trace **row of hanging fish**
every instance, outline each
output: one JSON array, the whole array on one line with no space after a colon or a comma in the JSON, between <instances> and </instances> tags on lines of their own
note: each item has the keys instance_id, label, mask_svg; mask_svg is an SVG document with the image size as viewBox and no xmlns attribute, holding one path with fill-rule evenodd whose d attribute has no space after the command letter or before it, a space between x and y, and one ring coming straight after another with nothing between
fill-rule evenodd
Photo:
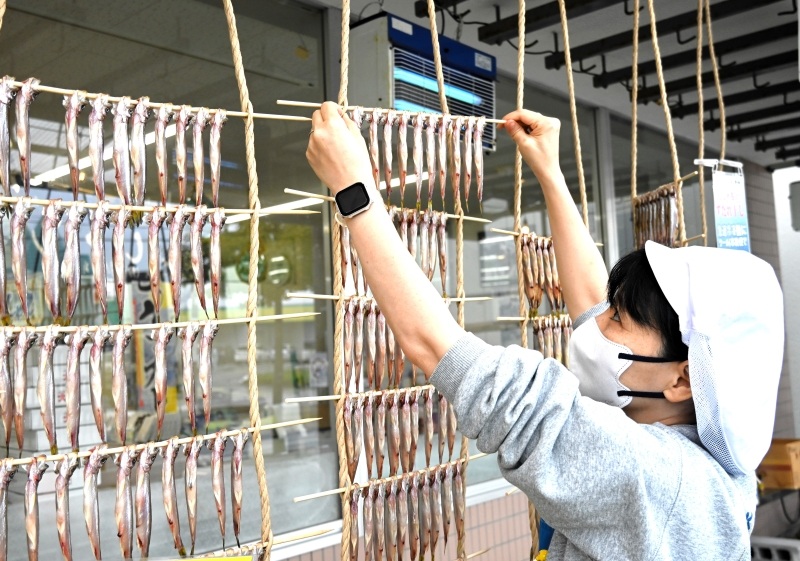
<instances>
[{"instance_id":1,"label":"row of hanging fish","mask_svg":"<svg viewBox=\"0 0 800 561\"><path fill-rule=\"evenodd\" d=\"M570 362L569 346L572 330L572 319L566 314L541 316L532 319L531 324L536 342L535 348L544 355L544 358L552 358L562 363L565 367L569 368Z\"/></svg>"},{"instance_id":2,"label":"row of hanging fish","mask_svg":"<svg viewBox=\"0 0 800 561\"><path fill-rule=\"evenodd\" d=\"M550 238L536 236L524 227L519 236L519 242L521 246L522 261L525 283L525 291L531 316L536 315L544 294L547 295L551 312L564 312L564 300L559 278L555 252Z\"/></svg>"},{"instance_id":3,"label":"row of hanging fish","mask_svg":"<svg viewBox=\"0 0 800 561\"><path fill-rule=\"evenodd\" d=\"M405 206L405 190L408 185L408 157L409 153L408 130L412 130L412 143L411 150L414 167L416 198L416 208L421 210L423 195L423 174L427 172L428 179L427 206L432 209L435 187L438 178L443 209L447 188L448 166L452 163L451 187L454 198L459 200L463 189L463 199L469 209L470 191L474 174L478 202L482 205L484 176L483 159L483 135L486 121L484 117L469 117L377 109L354 108L350 115L360 129L365 121L369 123L369 136L368 145L375 183L379 186L382 170L385 183L387 204L391 204L391 198L394 151L392 137L397 125L397 164L401 206ZM452 150L447 148L452 137ZM383 147L381 159L380 143Z\"/></svg>"},{"instance_id":4,"label":"row of hanging fish","mask_svg":"<svg viewBox=\"0 0 800 561\"><path fill-rule=\"evenodd\" d=\"M351 523L350 546L350 561L359 560L359 499L362 498L362 516L364 532L363 547L365 561L399 561L405 557L404 552L407 546L411 561L422 560L428 555L435 560L437 546L441 537L446 548L451 526L454 521L458 541L463 542L465 534L464 462L459 461L412 474L387 482L373 482L363 487L356 486L349 498Z\"/></svg>"},{"instance_id":5,"label":"row of hanging fish","mask_svg":"<svg viewBox=\"0 0 800 561\"><path fill-rule=\"evenodd\" d=\"M126 283L126 250L125 234L133 213L124 205L111 208L107 201L100 201L96 206L77 201L66 205L60 200L53 200L43 209L41 246L45 301L55 324L69 324L78 304L81 278L80 261L80 228L86 216L90 213L91 264L93 272L95 300L100 304L104 322L107 322L106 230L112 226L112 267L119 317L123 318ZM156 316L160 318L161 228L166 224L169 242L166 258L171 286L175 318L179 318L182 271L182 243L185 226L190 221L192 271L199 302L207 316L202 235L207 222L211 223L210 246L210 273L214 313L217 317L221 282L221 232L226 220L224 209L180 205L167 211L165 207L157 206L143 216L148 225L148 267ZM25 319L29 321L27 267L25 229L35 207L30 198L22 197L13 205L0 204L0 295L6 295L6 255L1 223L7 215L10 221L12 272ZM11 321L4 296L0 301L0 318L5 325ZM63 230L64 248L63 260L58 255L59 226L66 213ZM66 296L66 307L61 305L62 282Z\"/></svg>"},{"instance_id":6,"label":"row of hanging fish","mask_svg":"<svg viewBox=\"0 0 800 561\"><path fill-rule=\"evenodd\" d=\"M174 546L181 556L187 555L180 528L174 464L181 446L175 436L164 445L150 444L125 448L112 459L117 466L115 520L123 560L133 558L135 541L142 558L148 558L153 518L150 476L156 456L162 455L162 489L166 519L174 540ZM223 466L227 438L221 431L209 439L194 438L184 446L185 463L185 492L192 554L196 539L197 501L197 469L199 455L205 443L211 452L212 487L223 545L225 541L227 506ZM111 520L101 521L98 497L98 475L105 462L113 456L106 453L106 445L94 447L83 463L83 510L86 529L94 558L98 560L102 558L100 534L101 525L111 524ZM70 515L69 485L72 475L81 465L81 459L75 454L68 454L52 466L56 474L55 485L56 529L64 561L73 560ZM24 494L28 560L38 560L39 526L38 486L49 465L43 456L39 456L24 468L27 474ZM234 447L230 464L231 508L235 540L239 543L243 494L242 477L243 450L249 434L246 429L230 437ZM0 462L0 561L8 559L7 513L7 490L18 468L7 459Z\"/></svg>"},{"instance_id":7,"label":"row of hanging fish","mask_svg":"<svg viewBox=\"0 0 800 561\"><path fill-rule=\"evenodd\" d=\"M345 439L349 476L353 481L363 449L368 478L384 476L384 462L388 455L389 476L414 471L420 434L420 420L424 426L425 446L425 465L430 468L435 434L437 434L438 452L438 463L445 461L445 446L448 460L452 459L455 448L457 426L455 414L445 397L430 388L411 388L403 390L382 392L377 394L360 394L346 397L343 409ZM438 418L434 419L434 402L437 403Z\"/></svg>"},{"instance_id":8,"label":"row of hanging fish","mask_svg":"<svg viewBox=\"0 0 800 561\"><path fill-rule=\"evenodd\" d=\"M113 118L113 162L117 192L124 205L143 205L146 194L146 123L155 114L154 137L161 205L167 202L169 170L166 143L168 123L175 118L175 146L179 205L185 203L188 184L187 155L187 133L192 135L192 155L195 190L194 199L196 205L202 203L205 172L204 157L204 130L209 126L209 153L212 206L218 207L221 163L221 131L227 118L225 109L194 108L187 105L151 104L147 96L134 100L125 96L112 103L106 94L88 94L84 91L77 91L64 97L67 154L73 198L77 201L80 175L79 158L78 118L84 107L90 105L88 124L90 138L88 154L91 163L95 193L99 200L105 200L104 139L104 120L109 110ZM31 171L30 167L31 147L29 115L31 104L38 91L39 79L30 78L21 83L5 75L0 82L0 178L5 196L11 196L9 116L9 106L14 102L16 117L16 141L25 197L30 194Z\"/></svg>"},{"instance_id":9,"label":"row of hanging fish","mask_svg":"<svg viewBox=\"0 0 800 561\"><path fill-rule=\"evenodd\" d=\"M644 247L646 241L651 240L669 247L676 247L678 238L678 212L676 191L674 186L668 185L635 198L634 205L635 243L638 248Z\"/></svg>"},{"instance_id":10,"label":"row of hanging fish","mask_svg":"<svg viewBox=\"0 0 800 561\"><path fill-rule=\"evenodd\" d=\"M77 451L79 447L81 396L81 379L80 360L84 347L90 345L89 380L91 407L101 441L106 439L102 400L102 358L107 343L112 344L112 395L115 411L115 438L124 445L127 437L127 380L125 351L132 337L132 327L82 326L65 337L51 324L41 336L31 328L0 327L0 408L8 451L13 427L19 450L23 450L25 433L24 419L27 397L27 359L29 351L38 340L39 354L37 392L43 426L53 455L58 452L56 425L56 386L53 358L56 347L61 344L68 345L63 398L66 408L65 422L72 450ZM194 368L192 360L192 347L198 335L200 336L200 362L197 373L202 395L203 407L206 423L210 420L212 377L211 347L218 330L217 322L209 321L202 325L196 321L177 331L182 342L184 393L193 430L195 430L194 399ZM167 373L166 345L176 330L169 324L164 324L152 332L155 343L155 373L154 377L158 431L159 439L163 423L166 403ZM9 365L14 362L13 374Z\"/></svg>"}]
</instances>

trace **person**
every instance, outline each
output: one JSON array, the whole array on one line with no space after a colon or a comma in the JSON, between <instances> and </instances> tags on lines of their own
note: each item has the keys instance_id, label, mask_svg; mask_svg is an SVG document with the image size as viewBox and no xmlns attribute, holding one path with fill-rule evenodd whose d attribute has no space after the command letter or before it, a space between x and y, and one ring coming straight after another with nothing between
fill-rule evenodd
<instances>
[{"instance_id":1,"label":"person","mask_svg":"<svg viewBox=\"0 0 800 561\"><path fill-rule=\"evenodd\" d=\"M539 181L546 203L565 301L575 326L571 344L571 370L531 349L491 346L460 327L401 242L374 185L368 153L361 132L338 106L328 101L314 114L306 158L320 179L336 196L360 181L374 204L344 220L375 298L407 356L454 406L461 433L477 441L479 450L495 454L503 477L526 493L553 531L548 560L734 560L750 558L749 538L757 500L755 470L770 444L783 350L782 294L773 270L767 263L745 252L701 247L671 249L653 243L621 259L609 273L570 195L558 161L559 121L526 110L506 114L502 127L511 136Z\"/></svg>"}]
</instances>

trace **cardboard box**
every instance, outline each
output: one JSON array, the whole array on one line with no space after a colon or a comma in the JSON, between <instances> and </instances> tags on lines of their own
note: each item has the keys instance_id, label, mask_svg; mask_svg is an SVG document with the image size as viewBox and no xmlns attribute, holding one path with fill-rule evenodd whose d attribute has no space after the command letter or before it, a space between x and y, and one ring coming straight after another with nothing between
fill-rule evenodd
<instances>
[{"instance_id":1,"label":"cardboard box","mask_svg":"<svg viewBox=\"0 0 800 561\"><path fill-rule=\"evenodd\" d=\"M770 449L757 470L757 473L765 488L784 489L800 489L800 440L788 439L773 439Z\"/></svg>"}]
</instances>

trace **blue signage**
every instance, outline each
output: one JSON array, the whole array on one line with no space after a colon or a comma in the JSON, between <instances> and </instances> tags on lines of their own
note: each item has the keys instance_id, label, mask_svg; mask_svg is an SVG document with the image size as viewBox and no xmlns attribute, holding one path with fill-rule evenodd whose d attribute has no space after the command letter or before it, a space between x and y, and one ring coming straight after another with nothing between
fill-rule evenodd
<instances>
[{"instance_id":1,"label":"blue signage","mask_svg":"<svg viewBox=\"0 0 800 561\"><path fill-rule=\"evenodd\" d=\"M713 180L714 211L716 231L717 247L722 248L750 251L750 241L745 189L743 172L739 171L731 173L715 169L712 174Z\"/></svg>"}]
</instances>

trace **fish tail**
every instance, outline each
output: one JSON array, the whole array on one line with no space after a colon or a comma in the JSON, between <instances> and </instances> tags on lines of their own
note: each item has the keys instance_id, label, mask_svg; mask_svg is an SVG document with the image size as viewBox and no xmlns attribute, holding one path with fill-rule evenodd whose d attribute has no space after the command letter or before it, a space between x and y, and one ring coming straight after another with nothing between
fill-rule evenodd
<instances>
[{"instance_id":1,"label":"fish tail","mask_svg":"<svg viewBox=\"0 0 800 561\"><path fill-rule=\"evenodd\" d=\"M58 453L58 448L56 444L52 444L50 448L51 454L52 455L57 455Z\"/></svg>"},{"instance_id":2,"label":"fish tail","mask_svg":"<svg viewBox=\"0 0 800 561\"><path fill-rule=\"evenodd\" d=\"M186 551L184 546L181 546L179 549L179 555L182 557L186 557Z\"/></svg>"}]
</instances>

